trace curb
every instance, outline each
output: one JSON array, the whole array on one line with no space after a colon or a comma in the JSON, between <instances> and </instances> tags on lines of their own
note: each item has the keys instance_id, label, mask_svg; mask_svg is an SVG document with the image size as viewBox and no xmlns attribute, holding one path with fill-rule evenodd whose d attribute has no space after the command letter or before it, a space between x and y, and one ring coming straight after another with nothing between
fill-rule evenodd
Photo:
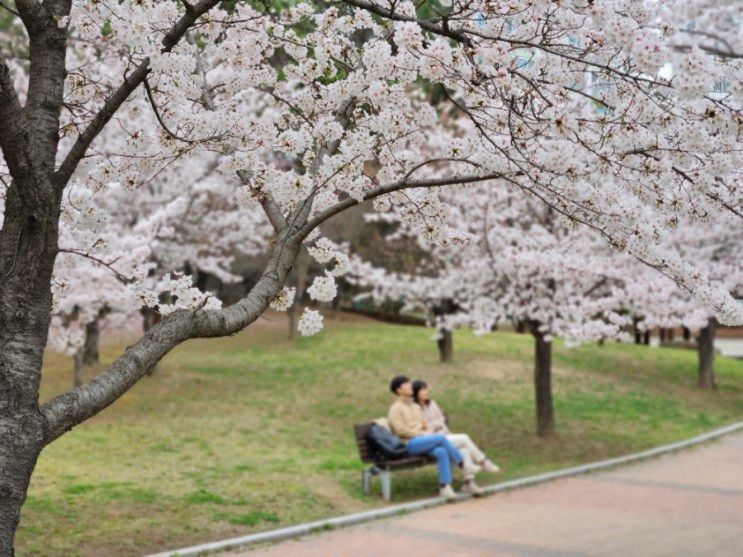
<instances>
[{"instance_id":1,"label":"curb","mask_svg":"<svg viewBox=\"0 0 743 557\"><path fill-rule=\"evenodd\" d=\"M195 557L218 551L280 541L319 532L412 512L447 504L443 498L435 497L327 519L310 522L284 528L237 537L149 555L148 557ZM743 429L743 420L692 438L627 455L495 484L482 488L485 493L492 494L539 484L563 478L585 474L647 459L704 443ZM457 500L469 499L469 495L460 494Z\"/></svg>"}]
</instances>

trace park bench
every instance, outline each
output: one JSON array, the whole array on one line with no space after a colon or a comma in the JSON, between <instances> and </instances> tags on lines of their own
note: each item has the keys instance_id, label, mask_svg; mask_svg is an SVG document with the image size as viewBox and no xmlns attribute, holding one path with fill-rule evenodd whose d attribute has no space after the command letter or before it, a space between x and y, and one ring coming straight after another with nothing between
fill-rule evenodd
<instances>
[{"instance_id":1,"label":"park bench","mask_svg":"<svg viewBox=\"0 0 743 557\"><path fill-rule=\"evenodd\" d=\"M378 459L368 444L366 434L374 422L368 422L353 425L361 461L372 465L362 471L362 487L364 494L368 495L372 477L379 476L382 489L383 499L388 502L391 498L391 472L398 470L415 468L437 463L434 457L428 456L410 456L393 460L382 460Z\"/></svg>"}]
</instances>

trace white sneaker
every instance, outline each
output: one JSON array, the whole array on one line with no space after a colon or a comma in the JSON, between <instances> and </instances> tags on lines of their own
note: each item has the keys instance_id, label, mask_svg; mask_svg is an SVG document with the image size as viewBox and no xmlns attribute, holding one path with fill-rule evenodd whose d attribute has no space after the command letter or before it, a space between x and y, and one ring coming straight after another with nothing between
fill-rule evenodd
<instances>
[{"instance_id":1,"label":"white sneaker","mask_svg":"<svg viewBox=\"0 0 743 557\"><path fill-rule=\"evenodd\" d=\"M462 469L463 476L466 481L472 480L477 473L483 469L479 466L474 464L470 466L465 465Z\"/></svg>"},{"instance_id":2,"label":"white sneaker","mask_svg":"<svg viewBox=\"0 0 743 557\"><path fill-rule=\"evenodd\" d=\"M490 460L486 459L482 465L482 469L487 472L494 473L499 472L500 468Z\"/></svg>"},{"instance_id":3,"label":"white sneaker","mask_svg":"<svg viewBox=\"0 0 743 557\"><path fill-rule=\"evenodd\" d=\"M451 486L452 485L448 485L448 484L440 488L440 497L444 498L448 501L453 501L458 497L454 491Z\"/></svg>"},{"instance_id":4,"label":"white sneaker","mask_svg":"<svg viewBox=\"0 0 743 557\"><path fill-rule=\"evenodd\" d=\"M474 480L469 481L465 482L462 488L463 492L471 494L474 497L478 497L484 495L484 492L482 488L476 484Z\"/></svg>"}]
</instances>

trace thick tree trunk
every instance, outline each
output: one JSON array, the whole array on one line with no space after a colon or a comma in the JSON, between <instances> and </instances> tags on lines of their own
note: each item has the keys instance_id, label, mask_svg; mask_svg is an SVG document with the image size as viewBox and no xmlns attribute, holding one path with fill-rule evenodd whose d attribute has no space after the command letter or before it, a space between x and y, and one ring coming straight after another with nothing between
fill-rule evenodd
<instances>
[{"instance_id":1,"label":"thick tree trunk","mask_svg":"<svg viewBox=\"0 0 743 557\"><path fill-rule=\"evenodd\" d=\"M543 334L533 327L533 335L535 339L535 356L534 379L536 414L537 430L537 436L544 437L552 435L555 431L555 421L552 394L551 361L551 342L546 342Z\"/></svg>"},{"instance_id":2,"label":"thick tree trunk","mask_svg":"<svg viewBox=\"0 0 743 557\"><path fill-rule=\"evenodd\" d=\"M711 390L716 388L714 372L714 358L715 352L714 345L714 341L717 324L716 318L710 318L707 327L700 329L698 339L698 354L699 358L698 381L698 387L701 389Z\"/></svg>"},{"instance_id":3,"label":"thick tree trunk","mask_svg":"<svg viewBox=\"0 0 743 557\"><path fill-rule=\"evenodd\" d=\"M439 338L437 342L439 353L439 358L441 362L448 362L453 360L453 333L451 330L443 328L439 330Z\"/></svg>"},{"instance_id":4,"label":"thick tree trunk","mask_svg":"<svg viewBox=\"0 0 743 557\"><path fill-rule=\"evenodd\" d=\"M44 443L45 422L38 404L38 397L43 353L47 338L52 302L50 283L57 247L57 230L59 198L49 191L49 183L40 183L28 178L29 183L23 185L26 191L44 191L51 206L33 207L22 199L23 194L15 181L8 187L3 227L0 231L0 557L13 556L13 535L20 519L20 511L36 461Z\"/></svg>"},{"instance_id":5,"label":"thick tree trunk","mask_svg":"<svg viewBox=\"0 0 743 557\"><path fill-rule=\"evenodd\" d=\"M12 557L14 553L14 535L20 521L21 509L25 499L31 476L41 449L41 420L39 415L27 417L16 416L16 419L8 419L4 416L0 416L0 481L0 557Z\"/></svg>"},{"instance_id":6,"label":"thick tree trunk","mask_svg":"<svg viewBox=\"0 0 743 557\"><path fill-rule=\"evenodd\" d=\"M142 83L148 72L148 63L144 60L129 74L78 138L58 169L56 164L60 136L59 119L63 103L66 72L67 25L63 23L71 10L72 0L16 2L15 6L27 30L29 71L24 107L20 102L4 62L0 60L0 146L12 180L5 193L4 219L0 233L0 557L13 557L13 540L33 469L43 446L119 398L143 374L145 369L180 341L200 333L206 335L238 329L257 318L256 309L262 310L268 302L267 295L281 287L287 267L278 255L272 260L274 276L265 278L263 291L237 310L220 312L218 319L200 313L201 322L193 325L188 318L173 318L161 332L142 340L90 384L81 386L40 406L38 402L43 352L46 345L52 304L51 277L58 248L58 230L61 200L64 188L90 144L134 89ZM164 49L171 50L200 16L216 4L218 0L201 1L182 16L163 40ZM293 244L289 257L293 258L296 252Z\"/></svg>"}]
</instances>

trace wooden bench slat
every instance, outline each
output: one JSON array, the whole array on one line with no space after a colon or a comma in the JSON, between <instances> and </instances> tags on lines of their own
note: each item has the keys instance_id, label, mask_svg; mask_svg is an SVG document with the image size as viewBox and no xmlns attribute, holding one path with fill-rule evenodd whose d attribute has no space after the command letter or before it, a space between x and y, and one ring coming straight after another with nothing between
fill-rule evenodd
<instances>
[{"instance_id":1,"label":"wooden bench slat","mask_svg":"<svg viewBox=\"0 0 743 557\"><path fill-rule=\"evenodd\" d=\"M381 468L388 469L397 469L410 468L427 465L436 462L434 457L426 456L410 456L399 459L391 460L376 460L370 447L366 437L367 433L375 422L365 422L367 423L355 424L354 427L355 437L359 451L361 461L367 463L372 463Z\"/></svg>"}]
</instances>

